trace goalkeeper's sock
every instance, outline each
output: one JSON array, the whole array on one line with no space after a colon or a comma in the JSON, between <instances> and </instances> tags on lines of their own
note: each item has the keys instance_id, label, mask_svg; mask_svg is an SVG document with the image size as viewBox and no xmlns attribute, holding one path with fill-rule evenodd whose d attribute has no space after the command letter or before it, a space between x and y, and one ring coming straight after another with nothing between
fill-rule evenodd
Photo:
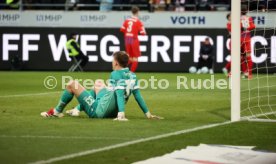
<instances>
[{"instance_id":1,"label":"goalkeeper's sock","mask_svg":"<svg viewBox=\"0 0 276 164\"><path fill-rule=\"evenodd\" d=\"M60 113L62 113L64 108L65 108L67 104L71 101L74 95L68 91L66 90L64 90L64 91L57 106L55 108L56 111Z\"/></svg>"},{"instance_id":2,"label":"goalkeeper's sock","mask_svg":"<svg viewBox=\"0 0 276 164\"><path fill-rule=\"evenodd\" d=\"M247 67L249 76L252 76L252 71L253 63L251 57L252 56L248 56L246 57L247 63Z\"/></svg>"},{"instance_id":3,"label":"goalkeeper's sock","mask_svg":"<svg viewBox=\"0 0 276 164\"><path fill-rule=\"evenodd\" d=\"M131 71L134 72L136 71L138 65L138 61L133 61L131 67Z\"/></svg>"}]
</instances>

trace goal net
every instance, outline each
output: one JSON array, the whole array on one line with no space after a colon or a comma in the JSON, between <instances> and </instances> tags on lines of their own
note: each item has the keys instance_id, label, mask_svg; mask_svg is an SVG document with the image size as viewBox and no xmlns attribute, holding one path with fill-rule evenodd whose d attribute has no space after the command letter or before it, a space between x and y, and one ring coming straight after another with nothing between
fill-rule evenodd
<instances>
[{"instance_id":1,"label":"goal net","mask_svg":"<svg viewBox=\"0 0 276 164\"><path fill-rule=\"evenodd\" d=\"M243 74L248 75L244 71L242 67L242 63L245 62L246 66L250 69L250 65L249 61L245 59L240 61L241 63L240 97L240 119L246 119L256 121L276 121L276 0L241 0L241 9L243 12L246 8L247 14L245 15L252 17L254 23L257 28L250 30L251 36L251 58L253 63L252 70L252 77L247 78L243 76ZM246 42L246 39L241 41L241 56L246 55L243 48L243 42ZM241 39L243 36L243 29L241 29ZM242 21L243 14L241 15L241 23L247 23Z\"/></svg>"}]
</instances>

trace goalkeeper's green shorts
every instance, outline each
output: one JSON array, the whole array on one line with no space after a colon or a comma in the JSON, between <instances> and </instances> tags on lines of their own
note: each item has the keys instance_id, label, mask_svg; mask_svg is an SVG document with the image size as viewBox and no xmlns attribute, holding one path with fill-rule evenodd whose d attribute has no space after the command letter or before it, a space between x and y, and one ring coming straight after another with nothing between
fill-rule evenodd
<instances>
[{"instance_id":1,"label":"goalkeeper's green shorts","mask_svg":"<svg viewBox=\"0 0 276 164\"><path fill-rule=\"evenodd\" d=\"M78 98L77 98L81 106L81 109L84 110L87 115L92 118L113 118L117 116L118 111L116 106L115 93L116 92L108 90L105 88L101 90L98 93L95 98L91 93L87 91L83 91Z\"/></svg>"}]
</instances>

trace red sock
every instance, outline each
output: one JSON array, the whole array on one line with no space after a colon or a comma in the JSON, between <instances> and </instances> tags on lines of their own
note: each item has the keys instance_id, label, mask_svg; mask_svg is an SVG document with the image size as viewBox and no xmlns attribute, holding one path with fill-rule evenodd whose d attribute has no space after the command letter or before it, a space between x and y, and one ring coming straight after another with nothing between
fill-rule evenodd
<instances>
[{"instance_id":1,"label":"red sock","mask_svg":"<svg viewBox=\"0 0 276 164\"><path fill-rule=\"evenodd\" d=\"M136 71L138 65L138 61L133 61L131 67L131 71L134 72Z\"/></svg>"},{"instance_id":2,"label":"red sock","mask_svg":"<svg viewBox=\"0 0 276 164\"><path fill-rule=\"evenodd\" d=\"M241 57L241 71L244 73L248 72L247 71L247 66L246 62L245 57Z\"/></svg>"},{"instance_id":3,"label":"red sock","mask_svg":"<svg viewBox=\"0 0 276 164\"><path fill-rule=\"evenodd\" d=\"M225 67L228 71L229 73L231 70L231 61L227 62L227 63Z\"/></svg>"},{"instance_id":4,"label":"red sock","mask_svg":"<svg viewBox=\"0 0 276 164\"><path fill-rule=\"evenodd\" d=\"M252 75L252 71L253 63L251 57L252 56L248 56L246 57L247 61L247 67L249 75Z\"/></svg>"}]
</instances>

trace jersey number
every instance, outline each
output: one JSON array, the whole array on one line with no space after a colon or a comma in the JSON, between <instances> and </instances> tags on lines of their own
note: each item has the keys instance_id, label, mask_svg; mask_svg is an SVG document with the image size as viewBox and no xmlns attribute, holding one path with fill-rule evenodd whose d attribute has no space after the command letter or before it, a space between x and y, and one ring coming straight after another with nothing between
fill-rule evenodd
<instances>
[{"instance_id":1,"label":"jersey number","mask_svg":"<svg viewBox=\"0 0 276 164\"><path fill-rule=\"evenodd\" d=\"M243 29L244 28L248 28L249 26L249 20L247 19L242 19L241 21Z\"/></svg>"},{"instance_id":2,"label":"jersey number","mask_svg":"<svg viewBox=\"0 0 276 164\"><path fill-rule=\"evenodd\" d=\"M131 21L128 22L127 32L131 32L132 30L133 22Z\"/></svg>"},{"instance_id":3,"label":"jersey number","mask_svg":"<svg viewBox=\"0 0 276 164\"><path fill-rule=\"evenodd\" d=\"M90 106L92 106L92 105L94 102L93 98L91 97L93 96L89 96L84 99L86 103Z\"/></svg>"}]
</instances>

